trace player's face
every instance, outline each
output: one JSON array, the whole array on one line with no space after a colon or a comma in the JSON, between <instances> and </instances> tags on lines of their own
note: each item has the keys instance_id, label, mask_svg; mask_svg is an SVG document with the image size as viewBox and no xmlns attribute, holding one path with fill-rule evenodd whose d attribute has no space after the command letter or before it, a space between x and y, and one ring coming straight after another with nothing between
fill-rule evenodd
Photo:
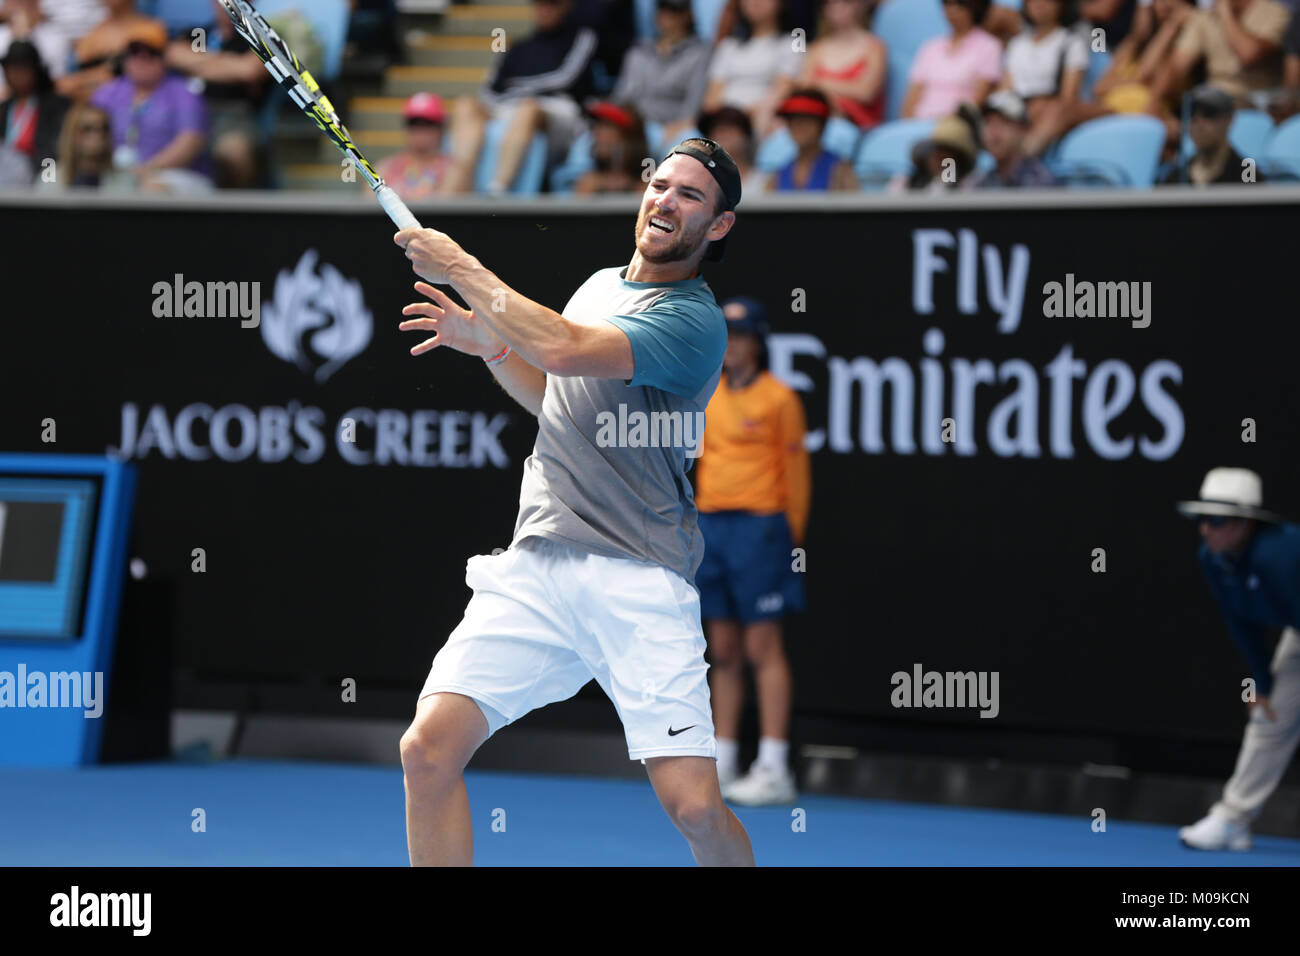
<instances>
[{"instance_id":1,"label":"player's face","mask_svg":"<svg viewBox=\"0 0 1300 956\"><path fill-rule=\"evenodd\" d=\"M1214 554L1234 553L1240 551L1245 544L1253 528L1253 522L1247 519L1230 518L1217 527L1212 526L1211 521L1203 520L1199 521L1199 529L1209 551Z\"/></svg>"},{"instance_id":2,"label":"player's face","mask_svg":"<svg viewBox=\"0 0 1300 956\"><path fill-rule=\"evenodd\" d=\"M714 212L719 187L702 165L692 157L677 154L672 156L659 167L646 190L639 210L635 233L637 249L643 259L652 262L670 262L690 259L708 239L706 235L717 218Z\"/></svg>"}]
</instances>

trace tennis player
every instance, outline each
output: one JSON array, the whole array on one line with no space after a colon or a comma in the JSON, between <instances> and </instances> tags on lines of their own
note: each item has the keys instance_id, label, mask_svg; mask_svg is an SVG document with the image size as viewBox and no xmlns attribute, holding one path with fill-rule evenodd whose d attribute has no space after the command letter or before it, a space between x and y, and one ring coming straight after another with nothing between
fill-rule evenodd
<instances>
[{"instance_id":1,"label":"tennis player","mask_svg":"<svg viewBox=\"0 0 1300 956\"><path fill-rule=\"evenodd\" d=\"M635 251L628 265L595 271L558 313L516 292L445 234L431 229L402 230L395 237L421 278L415 289L434 301L407 305L400 328L436 333L410 350L415 356L443 345L483 359L506 391L540 421L536 444L525 464L518 516L510 548L498 555L470 557L465 581L474 592L461 622L437 654L400 747L405 776L408 843L412 865L469 865L473 856L471 817L462 770L488 736L537 707L570 697L595 677L621 716L630 758L643 760L656 795L701 865L754 865L748 835L721 798L698 593L692 583L704 549L686 470L701 445L703 411L718 383L728 335L722 312L700 273L702 259L719 260L741 196L740 176L732 158L715 142L700 138L685 140L664 158L643 195L635 225ZM610 421L676 423L672 429L609 427ZM467 312L430 283L451 285L470 307Z\"/></svg>"}]
</instances>

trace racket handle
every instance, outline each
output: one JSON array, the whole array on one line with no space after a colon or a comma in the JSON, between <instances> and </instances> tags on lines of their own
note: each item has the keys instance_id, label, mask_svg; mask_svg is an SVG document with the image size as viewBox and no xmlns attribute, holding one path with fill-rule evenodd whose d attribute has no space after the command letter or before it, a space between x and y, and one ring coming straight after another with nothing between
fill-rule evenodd
<instances>
[{"instance_id":1,"label":"racket handle","mask_svg":"<svg viewBox=\"0 0 1300 956\"><path fill-rule=\"evenodd\" d=\"M419 222L395 192L388 185L382 185L376 191L376 195L382 207L392 221L399 229L420 228Z\"/></svg>"}]
</instances>

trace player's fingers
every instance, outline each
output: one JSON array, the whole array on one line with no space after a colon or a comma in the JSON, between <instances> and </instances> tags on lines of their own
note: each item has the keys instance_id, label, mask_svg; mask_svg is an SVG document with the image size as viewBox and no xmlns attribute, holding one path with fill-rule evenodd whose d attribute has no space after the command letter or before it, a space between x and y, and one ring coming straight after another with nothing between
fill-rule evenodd
<instances>
[{"instance_id":1,"label":"player's fingers","mask_svg":"<svg viewBox=\"0 0 1300 956\"><path fill-rule=\"evenodd\" d=\"M423 318L407 320L399 323L399 330L404 331L411 331L415 330L424 331L438 331L438 319Z\"/></svg>"},{"instance_id":2,"label":"player's fingers","mask_svg":"<svg viewBox=\"0 0 1300 956\"><path fill-rule=\"evenodd\" d=\"M444 311L449 308L455 310L456 313L467 316L472 314L460 306L443 291L432 286L428 286L429 292L424 293L434 299L443 307Z\"/></svg>"},{"instance_id":3,"label":"player's fingers","mask_svg":"<svg viewBox=\"0 0 1300 956\"><path fill-rule=\"evenodd\" d=\"M410 355L417 356L440 346L439 337L435 336L411 348Z\"/></svg>"},{"instance_id":4,"label":"player's fingers","mask_svg":"<svg viewBox=\"0 0 1300 956\"><path fill-rule=\"evenodd\" d=\"M421 230L417 227L405 228L394 235L394 242L398 245L404 248Z\"/></svg>"},{"instance_id":5,"label":"player's fingers","mask_svg":"<svg viewBox=\"0 0 1300 956\"><path fill-rule=\"evenodd\" d=\"M444 310L440 307L431 303L413 303L404 307L402 311L402 315L419 315L431 317L441 317L445 314Z\"/></svg>"}]
</instances>

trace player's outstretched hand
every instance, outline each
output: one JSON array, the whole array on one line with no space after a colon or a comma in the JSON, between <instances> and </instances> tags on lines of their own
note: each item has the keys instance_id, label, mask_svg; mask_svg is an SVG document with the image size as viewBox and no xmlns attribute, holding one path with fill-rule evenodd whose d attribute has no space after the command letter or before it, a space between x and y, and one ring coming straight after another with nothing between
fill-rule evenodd
<instances>
[{"instance_id":1,"label":"player's outstretched hand","mask_svg":"<svg viewBox=\"0 0 1300 956\"><path fill-rule=\"evenodd\" d=\"M399 324L399 329L405 331L417 330L435 332L434 336L410 349L411 354L417 356L441 346L486 359L500 352L504 345L503 341L472 312L461 307L440 290L423 281L414 283L415 290L434 301L412 303L402 310L402 315L422 317L407 319Z\"/></svg>"}]
</instances>

